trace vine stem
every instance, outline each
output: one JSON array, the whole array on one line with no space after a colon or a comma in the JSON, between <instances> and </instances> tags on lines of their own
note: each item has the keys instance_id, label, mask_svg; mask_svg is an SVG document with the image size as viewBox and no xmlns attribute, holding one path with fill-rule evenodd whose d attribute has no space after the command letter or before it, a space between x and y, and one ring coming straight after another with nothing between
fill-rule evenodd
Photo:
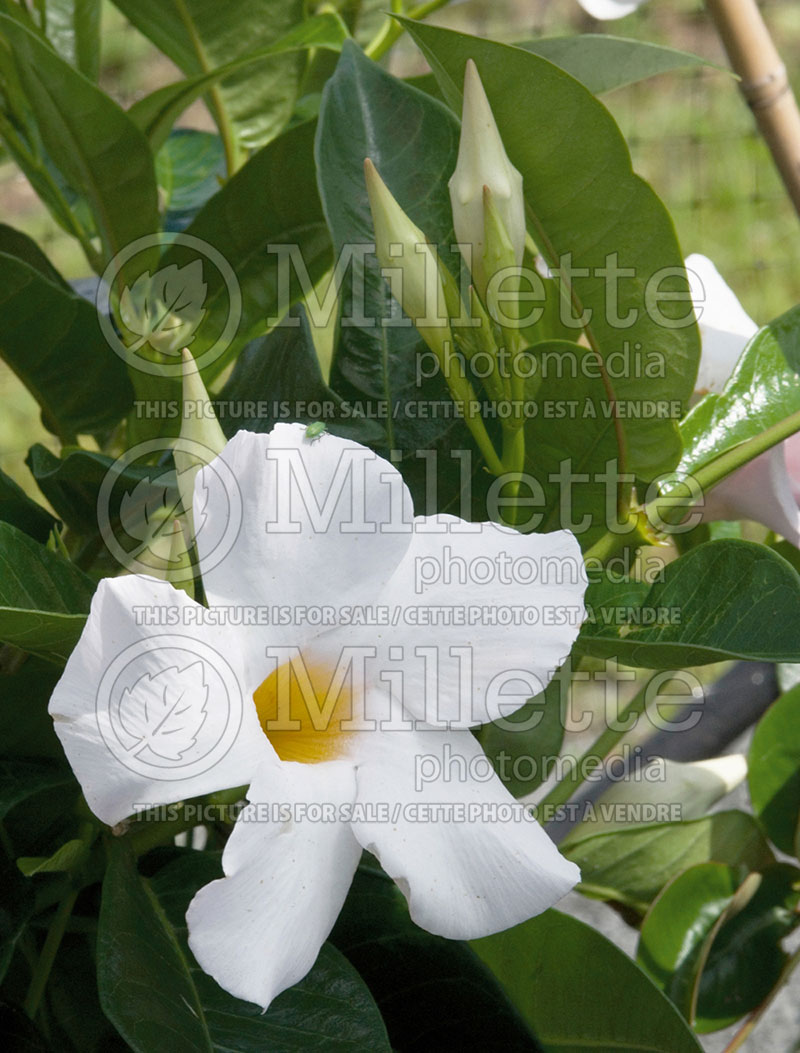
<instances>
[{"instance_id":1,"label":"vine stem","mask_svg":"<svg viewBox=\"0 0 800 1053\"><path fill-rule=\"evenodd\" d=\"M44 945L34 970L30 986L24 1004L24 1009L32 1020L37 1012L78 894L78 889L72 889L61 900L49 927Z\"/></svg>"},{"instance_id":2,"label":"vine stem","mask_svg":"<svg viewBox=\"0 0 800 1053\"><path fill-rule=\"evenodd\" d=\"M623 710L617 720L617 729L608 727L574 764L570 773L563 778L537 805L537 811L542 813L543 822L547 821L547 813L566 803L583 783L587 775L580 775L596 762L602 762L614 748L629 732L632 724L631 717L637 718L645 711L649 698L648 688L651 682L649 678Z\"/></svg>"},{"instance_id":3,"label":"vine stem","mask_svg":"<svg viewBox=\"0 0 800 1053\"><path fill-rule=\"evenodd\" d=\"M402 35L405 30L402 24L390 17L376 36L365 48L365 54L375 61L379 60L393 45ZM412 20L420 20L446 5L451 0L428 0L428 2L418 5L407 12L406 17Z\"/></svg>"}]
</instances>

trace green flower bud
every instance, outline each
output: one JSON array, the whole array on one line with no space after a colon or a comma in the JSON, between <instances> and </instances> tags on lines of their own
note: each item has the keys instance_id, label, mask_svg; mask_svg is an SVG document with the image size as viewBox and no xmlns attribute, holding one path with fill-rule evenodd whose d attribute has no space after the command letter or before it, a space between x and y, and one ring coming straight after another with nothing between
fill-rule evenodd
<instances>
[{"instance_id":1,"label":"green flower bud","mask_svg":"<svg viewBox=\"0 0 800 1053\"><path fill-rule=\"evenodd\" d=\"M183 396L183 410L181 428L173 452L176 469L178 486L189 527L188 536L193 539L192 504L194 481L198 471L222 451L227 441L213 410L212 404L193 356L186 348L182 350Z\"/></svg>"},{"instance_id":2,"label":"green flower bud","mask_svg":"<svg viewBox=\"0 0 800 1053\"><path fill-rule=\"evenodd\" d=\"M472 60L468 60L465 72L461 134L457 164L449 183L455 233L479 293L483 297L494 270L486 270L499 258L506 260L505 266L522 265L525 240L525 214L521 175L508 158L475 64ZM489 191L496 215L490 224L486 223L485 190ZM503 244L494 244L498 236Z\"/></svg>"},{"instance_id":3,"label":"green flower bud","mask_svg":"<svg viewBox=\"0 0 800 1053\"><path fill-rule=\"evenodd\" d=\"M436 249L402 209L384 183L370 159L364 161L366 184L375 232L376 254L383 268L399 271L401 282L392 282L392 291L428 346L441 358L452 346L452 336L448 318L449 300L458 295L454 279L448 274L452 287L446 297L443 281L445 269L441 264Z\"/></svg>"}]
</instances>

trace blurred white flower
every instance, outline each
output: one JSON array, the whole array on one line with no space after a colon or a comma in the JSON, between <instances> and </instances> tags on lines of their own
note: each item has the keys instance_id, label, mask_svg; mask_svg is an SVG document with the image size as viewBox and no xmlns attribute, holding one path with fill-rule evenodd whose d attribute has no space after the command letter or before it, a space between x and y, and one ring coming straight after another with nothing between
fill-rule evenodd
<instances>
[{"instance_id":1,"label":"blurred white flower","mask_svg":"<svg viewBox=\"0 0 800 1053\"><path fill-rule=\"evenodd\" d=\"M602 20L611 20L623 17L634 12L645 0L578 0L579 5L589 14L595 18Z\"/></svg>"}]
</instances>

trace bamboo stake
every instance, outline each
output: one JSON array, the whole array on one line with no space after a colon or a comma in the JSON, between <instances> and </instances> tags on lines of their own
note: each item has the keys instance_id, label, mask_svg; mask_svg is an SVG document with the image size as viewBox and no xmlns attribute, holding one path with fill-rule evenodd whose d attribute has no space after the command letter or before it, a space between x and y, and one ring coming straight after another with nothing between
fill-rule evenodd
<instances>
[{"instance_id":1,"label":"bamboo stake","mask_svg":"<svg viewBox=\"0 0 800 1053\"><path fill-rule=\"evenodd\" d=\"M800 111L790 85L786 70L755 0L706 0L706 6L716 26L734 70L740 77L740 89L753 112L761 132L770 149L796 211L800 217Z\"/></svg>"}]
</instances>

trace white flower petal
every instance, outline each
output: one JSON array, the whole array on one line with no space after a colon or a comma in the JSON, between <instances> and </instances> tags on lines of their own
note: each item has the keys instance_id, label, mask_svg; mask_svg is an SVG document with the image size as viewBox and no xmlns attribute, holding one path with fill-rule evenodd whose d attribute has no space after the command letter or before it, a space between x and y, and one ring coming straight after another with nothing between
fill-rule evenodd
<instances>
[{"instance_id":1,"label":"white flower petal","mask_svg":"<svg viewBox=\"0 0 800 1053\"><path fill-rule=\"evenodd\" d=\"M102 580L94 597L87 623L48 705L59 738L93 812L105 823L115 824L141 807L175 802L188 797L245 784L263 759L275 755L258 725L253 700L243 696L236 636L199 626L191 616L202 609L184 593L161 581L141 575ZM177 614L176 628L146 623L155 610Z\"/></svg>"},{"instance_id":2,"label":"white flower petal","mask_svg":"<svg viewBox=\"0 0 800 1053\"><path fill-rule=\"evenodd\" d=\"M412 498L395 467L360 444L325 433L310 441L303 426L278 424L269 435L239 432L219 455L229 471L215 471L215 462L199 473L195 486L195 517L201 500L208 525L198 532L201 569L209 605L261 607L276 603L287 607L337 605L351 602L354 594L369 603L396 568L411 540ZM222 481L231 474L236 480L243 499L243 516L238 536L225 552L204 548L206 536L212 542L223 534L230 504ZM302 645L310 631L294 626L265 642L263 627L249 633L263 653L264 642Z\"/></svg>"},{"instance_id":3,"label":"white flower petal","mask_svg":"<svg viewBox=\"0 0 800 1053\"><path fill-rule=\"evenodd\" d=\"M577 0L583 9L593 17L602 20L610 20L620 18L634 12L645 0Z\"/></svg>"},{"instance_id":4,"label":"white flower petal","mask_svg":"<svg viewBox=\"0 0 800 1053\"><path fill-rule=\"evenodd\" d=\"M711 391L719 393L723 389L746 345L758 330L758 326L748 315L711 260L700 254L693 254L686 258L685 264L702 340L702 351L696 387L699 392Z\"/></svg>"},{"instance_id":5,"label":"white flower petal","mask_svg":"<svg viewBox=\"0 0 800 1053\"><path fill-rule=\"evenodd\" d=\"M417 517L412 543L378 602L397 614L396 628L373 632L374 638L403 651L403 701L409 711L429 724L468 727L506 716L544 688L569 653L584 616L585 569L578 542L568 531L526 535L492 523L466 524L454 516ZM449 625L439 617L454 612Z\"/></svg>"},{"instance_id":6,"label":"white flower petal","mask_svg":"<svg viewBox=\"0 0 800 1053\"><path fill-rule=\"evenodd\" d=\"M341 804L351 804L356 792L353 766L339 761L309 765L286 763L278 774L268 769L258 773L247 796L252 803L240 815L223 854L224 877L200 889L188 908L189 944L201 967L231 994L266 1008L277 995L303 978L311 968L341 909L362 851L347 822L301 819L272 822L271 809L278 805L325 805L335 812Z\"/></svg>"},{"instance_id":7,"label":"white flower petal","mask_svg":"<svg viewBox=\"0 0 800 1053\"><path fill-rule=\"evenodd\" d=\"M770 449L723 480L706 495L703 511L703 521L748 519L763 524L796 546L800 546L800 512L787 469L785 453L786 442Z\"/></svg>"},{"instance_id":8,"label":"white flower petal","mask_svg":"<svg viewBox=\"0 0 800 1053\"><path fill-rule=\"evenodd\" d=\"M377 856L386 872L395 879L408 901L412 919L425 930L453 939L474 939L511 927L553 906L579 881L578 867L563 858L537 822L522 816L522 805L514 801L498 779L474 737L467 731L445 732L388 731L377 735L365 735L358 758L356 810L361 805L386 809L387 816L354 816L353 829L362 845ZM434 776L436 762L440 763L440 777L421 784L421 775ZM445 812L449 806L466 810L464 818Z\"/></svg>"}]
</instances>

